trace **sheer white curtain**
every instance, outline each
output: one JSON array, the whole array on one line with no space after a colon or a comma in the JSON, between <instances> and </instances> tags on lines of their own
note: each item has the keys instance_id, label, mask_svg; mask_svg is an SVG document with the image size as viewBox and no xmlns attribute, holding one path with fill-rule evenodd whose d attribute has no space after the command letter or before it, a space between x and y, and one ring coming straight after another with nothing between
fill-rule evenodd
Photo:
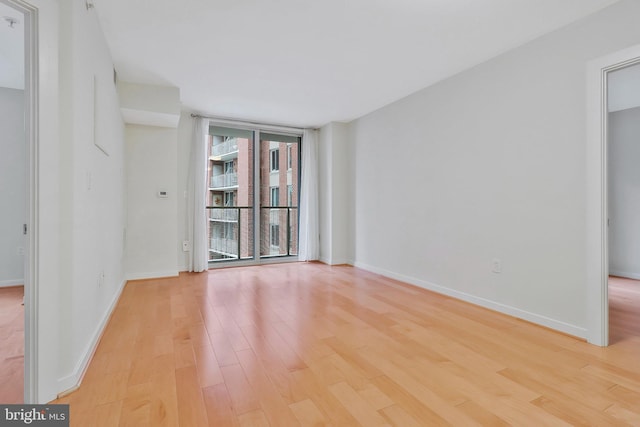
<instances>
[{"instance_id":1,"label":"sheer white curtain","mask_svg":"<svg viewBox=\"0 0 640 427\"><path fill-rule=\"evenodd\" d=\"M188 271L199 272L206 270L208 266L207 227L206 208L207 170L206 166L207 146L207 139L209 120L197 117L194 122L194 126L188 182L188 207L187 211L188 223L188 238L191 243L191 248L189 255Z\"/></svg>"},{"instance_id":2,"label":"sheer white curtain","mask_svg":"<svg viewBox=\"0 0 640 427\"><path fill-rule=\"evenodd\" d=\"M312 129L305 129L303 134L302 143L302 170L300 196L300 223L299 248L298 259L302 261L315 260L319 259L319 243L318 176L318 160L317 131Z\"/></svg>"}]
</instances>

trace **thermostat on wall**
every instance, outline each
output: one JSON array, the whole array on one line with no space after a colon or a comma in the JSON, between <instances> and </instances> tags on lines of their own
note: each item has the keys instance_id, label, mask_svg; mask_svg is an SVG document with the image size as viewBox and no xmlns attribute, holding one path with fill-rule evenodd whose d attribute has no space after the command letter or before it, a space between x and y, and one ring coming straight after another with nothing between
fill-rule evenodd
<instances>
[{"instance_id":1,"label":"thermostat on wall","mask_svg":"<svg viewBox=\"0 0 640 427\"><path fill-rule=\"evenodd\" d=\"M168 192L165 190L159 190L157 193L157 197L160 198L168 198Z\"/></svg>"}]
</instances>

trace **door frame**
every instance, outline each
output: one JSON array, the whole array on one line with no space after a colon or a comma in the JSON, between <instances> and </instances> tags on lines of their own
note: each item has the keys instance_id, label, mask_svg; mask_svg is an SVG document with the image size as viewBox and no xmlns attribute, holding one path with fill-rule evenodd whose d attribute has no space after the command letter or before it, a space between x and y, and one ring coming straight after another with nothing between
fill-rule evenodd
<instances>
[{"instance_id":1,"label":"door frame","mask_svg":"<svg viewBox=\"0 0 640 427\"><path fill-rule=\"evenodd\" d=\"M640 44L590 61L587 65L587 120L586 181L587 187L586 208L586 268L587 290L586 313L587 341L598 346L608 346L609 340L608 278L609 274L608 245L608 196L607 192L608 178L607 164L608 140L608 73L640 63Z\"/></svg>"},{"instance_id":2,"label":"door frame","mask_svg":"<svg viewBox=\"0 0 640 427\"><path fill-rule=\"evenodd\" d=\"M39 53L38 46L38 9L22 0L0 0L4 4L23 14L24 19L25 83L24 93L25 109L25 138L27 145L27 160L26 165L27 189L26 224L27 230L25 254L24 301L25 310L24 347L24 403L37 403L38 397L38 372L37 368L38 352L37 340L38 336L38 286L39 282L37 273L38 257L38 145L39 138L38 129L38 111L39 107L38 96L39 67L38 62Z\"/></svg>"}]
</instances>

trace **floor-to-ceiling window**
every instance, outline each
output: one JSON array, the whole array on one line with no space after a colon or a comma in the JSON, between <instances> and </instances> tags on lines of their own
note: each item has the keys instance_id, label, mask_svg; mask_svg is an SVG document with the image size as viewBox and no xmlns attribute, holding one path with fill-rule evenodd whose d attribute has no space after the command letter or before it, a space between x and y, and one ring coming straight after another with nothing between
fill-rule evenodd
<instances>
[{"instance_id":1,"label":"floor-to-ceiling window","mask_svg":"<svg viewBox=\"0 0 640 427\"><path fill-rule=\"evenodd\" d=\"M209 263L214 264L230 261L256 261L281 257L296 257L298 247L298 210L300 171L300 136L261 131L257 129L240 129L212 125L209 130L209 139L207 208L209 221Z\"/></svg>"}]
</instances>

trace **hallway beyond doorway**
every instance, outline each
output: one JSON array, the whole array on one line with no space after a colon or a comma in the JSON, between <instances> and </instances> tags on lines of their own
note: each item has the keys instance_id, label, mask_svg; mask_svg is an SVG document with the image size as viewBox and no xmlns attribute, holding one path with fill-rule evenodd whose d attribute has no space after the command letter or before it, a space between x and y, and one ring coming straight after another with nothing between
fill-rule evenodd
<instances>
[{"instance_id":1,"label":"hallway beyond doorway","mask_svg":"<svg viewBox=\"0 0 640 427\"><path fill-rule=\"evenodd\" d=\"M0 403L5 404L23 403L24 399L24 307L23 303L24 291L23 285L10 287L0 288L0 343L2 343L0 347Z\"/></svg>"},{"instance_id":2,"label":"hallway beyond doorway","mask_svg":"<svg viewBox=\"0 0 640 427\"><path fill-rule=\"evenodd\" d=\"M614 344L631 339L640 339L640 281L636 280L613 276L609 276L609 328L610 344Z\"/></svg>"}]
</instances>

